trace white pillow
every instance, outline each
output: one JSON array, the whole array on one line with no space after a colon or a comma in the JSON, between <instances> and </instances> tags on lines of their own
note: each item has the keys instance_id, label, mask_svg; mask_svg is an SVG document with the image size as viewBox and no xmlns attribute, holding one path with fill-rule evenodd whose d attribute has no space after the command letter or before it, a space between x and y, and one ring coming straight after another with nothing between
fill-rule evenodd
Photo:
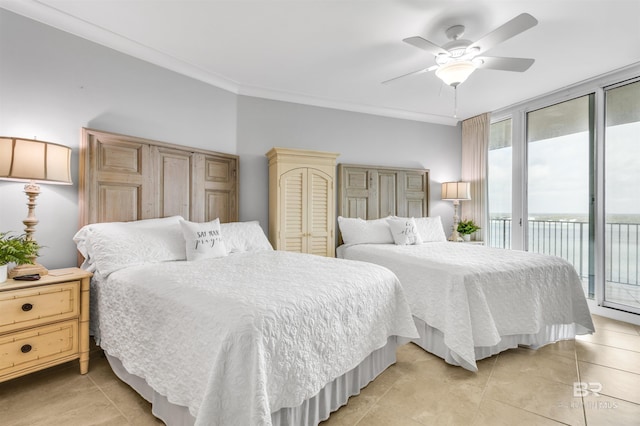
<instances>
[{"instance_id":1,"label":"white pillow","mask_svg":"<svg viewBox=\"0 0 640 426\"><path fill-rule=\"evenodd\" d=\"M147 219L127 222L109 222L90 224L84 226L74 235L73 240L76 243L78 251L82 254L85 259L85 263L91 263L88 241L93 230L100 229L108 229L115 226L116 228L122 225L131 229L150 228L159 228L172 225L179 225L179 221L184 219L180 216L170 216L172 217Z\"/></svg>"},{"instance_id":2,"label":"white pillow","mask_svg":"<svg viewBox=\"0 0 640 426\"><path fill-rule=\"evenodd\" d=\"M220 227L223 240L228 253L252 252L259 251L269 251L273 249L258 221L249 221L247 222L240 222L222 223Z\"/></svg>"},{"instance_id":3,"label":"white pillow","mask_svg":"<svg viewBox=\"0 0 640 426\"><path fill-rule=\"evenodd\" d=\"M419 234L414 218L391 218L387 220L394 240L395 245L407 245L422 244L422 240Z\"/></svg>"},{"instance_id":4,"label":"white pillow","mask_svg":"<svg viewBox=\"0 0 640 426\"><path fill-rule=\"evenodd\" d=\"M446 242L447 238L444 230L440 216L433 217L425 217L415 218L418 231L423 243L430 242Z\"/></svg>"},{"instance_id":5,"label":"white pillow","mask_svg":"<svg viewBox=\"0 0 640 426\"><path fill-rule=\"evenodd\" d=\"M183 235L186 242L186 257L188 261L220 257L227 256L227 250L221 235L219 218L216 218L215 220L203 223L198 223L181 220L180 223Z\"/></svg>"},{"instance_id":6,"label":"white pillow","mask_svg":"<svg viewBox=\"0 0 640 426\"><path fill-rule=\"evenodd\" d=\"M110 222L91 224L85 226L78 231L73 238L78 250L85 259L82 265L83 269L93 272L97 271L103 274L107 275L116 270L139 264L186 259L184 241L179 223L181 216L125 222Z\"/></svg>"},{"instance_id":7,"label":"white pillow","mask_svg":"<svg viewBox=\"0 0 640 426\"><path fill-rule=\"evenodd\" d=\"M365 220L358 218L345 218L339 215L338 222L344 244L364 244L368 243L375 244L393 244L394 240L387 222L387 218L370 220Z\"/></svg>"}]
</instances>

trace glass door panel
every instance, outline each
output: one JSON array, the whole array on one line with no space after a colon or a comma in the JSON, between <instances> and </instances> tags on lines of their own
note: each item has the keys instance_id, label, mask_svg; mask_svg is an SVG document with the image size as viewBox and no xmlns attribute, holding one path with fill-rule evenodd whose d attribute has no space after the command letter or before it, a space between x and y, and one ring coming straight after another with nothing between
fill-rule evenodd
<instances>
[{"instance_id":1,"label":"glass door panel","mask_svg":"<svg viewBox=\"0 0 640 426\"><path fill-rule=\"evenodd\" d=\"M526 238L528 251L560 256L573 264L583 281L585 294L593 296L593 242L594 238L593 213L593 146L593 94L581 97L527 113L527 233Z\"/></svg>"},{"instance_id":2,"label":"glass door panel","mask_svg":"<svg viewBox=\"0 0 640 426\"><path fill-rule=\"evenodd\" d=\"M511 248L512 220L512 165L513 161L512 136L512 119L508 119L493 123L490 127L490 134L488 160L489 224L488 245L492 247Z\"/></svg>"},{"instance_id":3,"label":"glass door panel","mask_svg":"<svg viewBox=\"0 0 640 426\"><path fill-rule=\"evenodd\" d=\"M604 305L625 310L640 313L639 247L640 225L640 81L610 89L605 92L605 222L605 272Z\"/></svg>"}]
</instances>

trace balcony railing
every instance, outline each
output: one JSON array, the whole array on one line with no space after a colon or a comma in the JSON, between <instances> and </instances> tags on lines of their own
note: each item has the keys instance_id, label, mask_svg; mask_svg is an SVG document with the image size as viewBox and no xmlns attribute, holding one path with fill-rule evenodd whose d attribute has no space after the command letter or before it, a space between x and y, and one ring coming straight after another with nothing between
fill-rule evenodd
<instances>
[{"instance_id":1,"label":"balcony railing","mask_svg":"<svg viewBox=\"0 0 640 426\"><path fill-rule=\"evenodd\" d=\"M589 275L589 224L584 222L541 220L529 220L528 250L532 252L543 253L561 257L573 264L580 276L586 279ZM640 223L605 223L605 238L606 250L605 275L606 281L610 282L640 286L640 276L639 272L640 258ZM506 248L511 248L511 240L512 226L511 219L490 219L489 245L493 247Z\"/></svg>"}]
</instances>

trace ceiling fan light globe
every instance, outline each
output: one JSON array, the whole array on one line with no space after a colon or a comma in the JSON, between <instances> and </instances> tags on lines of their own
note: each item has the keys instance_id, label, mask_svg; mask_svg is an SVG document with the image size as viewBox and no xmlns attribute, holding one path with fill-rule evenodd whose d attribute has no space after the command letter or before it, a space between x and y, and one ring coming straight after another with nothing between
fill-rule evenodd
<instances>
[{"instance_id":1,"label":"ceiling fan light globe","mask_svg":"<svg viewBox=\"0 0 640 426\"><path fill-rule=\"evenodd\" d=\"M442 65L435 73L438 77L448 85L455 87L465 81L473 72L476 68L476 65L470 61L460 61L456 62L452 62Z\"/></svg>"}]
</instances>

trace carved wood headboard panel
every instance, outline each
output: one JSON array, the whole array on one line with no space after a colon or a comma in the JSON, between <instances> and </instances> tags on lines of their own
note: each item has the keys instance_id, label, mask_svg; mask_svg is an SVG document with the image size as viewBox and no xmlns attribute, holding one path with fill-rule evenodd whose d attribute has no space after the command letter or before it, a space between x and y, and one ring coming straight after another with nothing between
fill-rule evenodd
<instances>
[{"instance_id":1,"label":"carved wood headboard panel","mask_svg":"<svg viewBox=\"0 0 640 426\"><path fill-rule=\"evenodd\" d=\"M428 216L429 188L429 169L394 168L362 165L338 164L338 171L338 214L344 217L368 219L382 218L391 215L406 217L421 217Z\"/></svg>"},{"instance_id":2,"label":"carved wood headboard panel","mask_svg":"<svg viewBox=\"0 0 640 426\"><path fill-rule=\"evenodd\" d=\"M165 143L146 139L83 128L80 151L79 184L80 227L90 223L136 220L177 215L196 222L208 221L219 217L221 222L238 221L238 156Z\"/></svg>"}]
</instances>

